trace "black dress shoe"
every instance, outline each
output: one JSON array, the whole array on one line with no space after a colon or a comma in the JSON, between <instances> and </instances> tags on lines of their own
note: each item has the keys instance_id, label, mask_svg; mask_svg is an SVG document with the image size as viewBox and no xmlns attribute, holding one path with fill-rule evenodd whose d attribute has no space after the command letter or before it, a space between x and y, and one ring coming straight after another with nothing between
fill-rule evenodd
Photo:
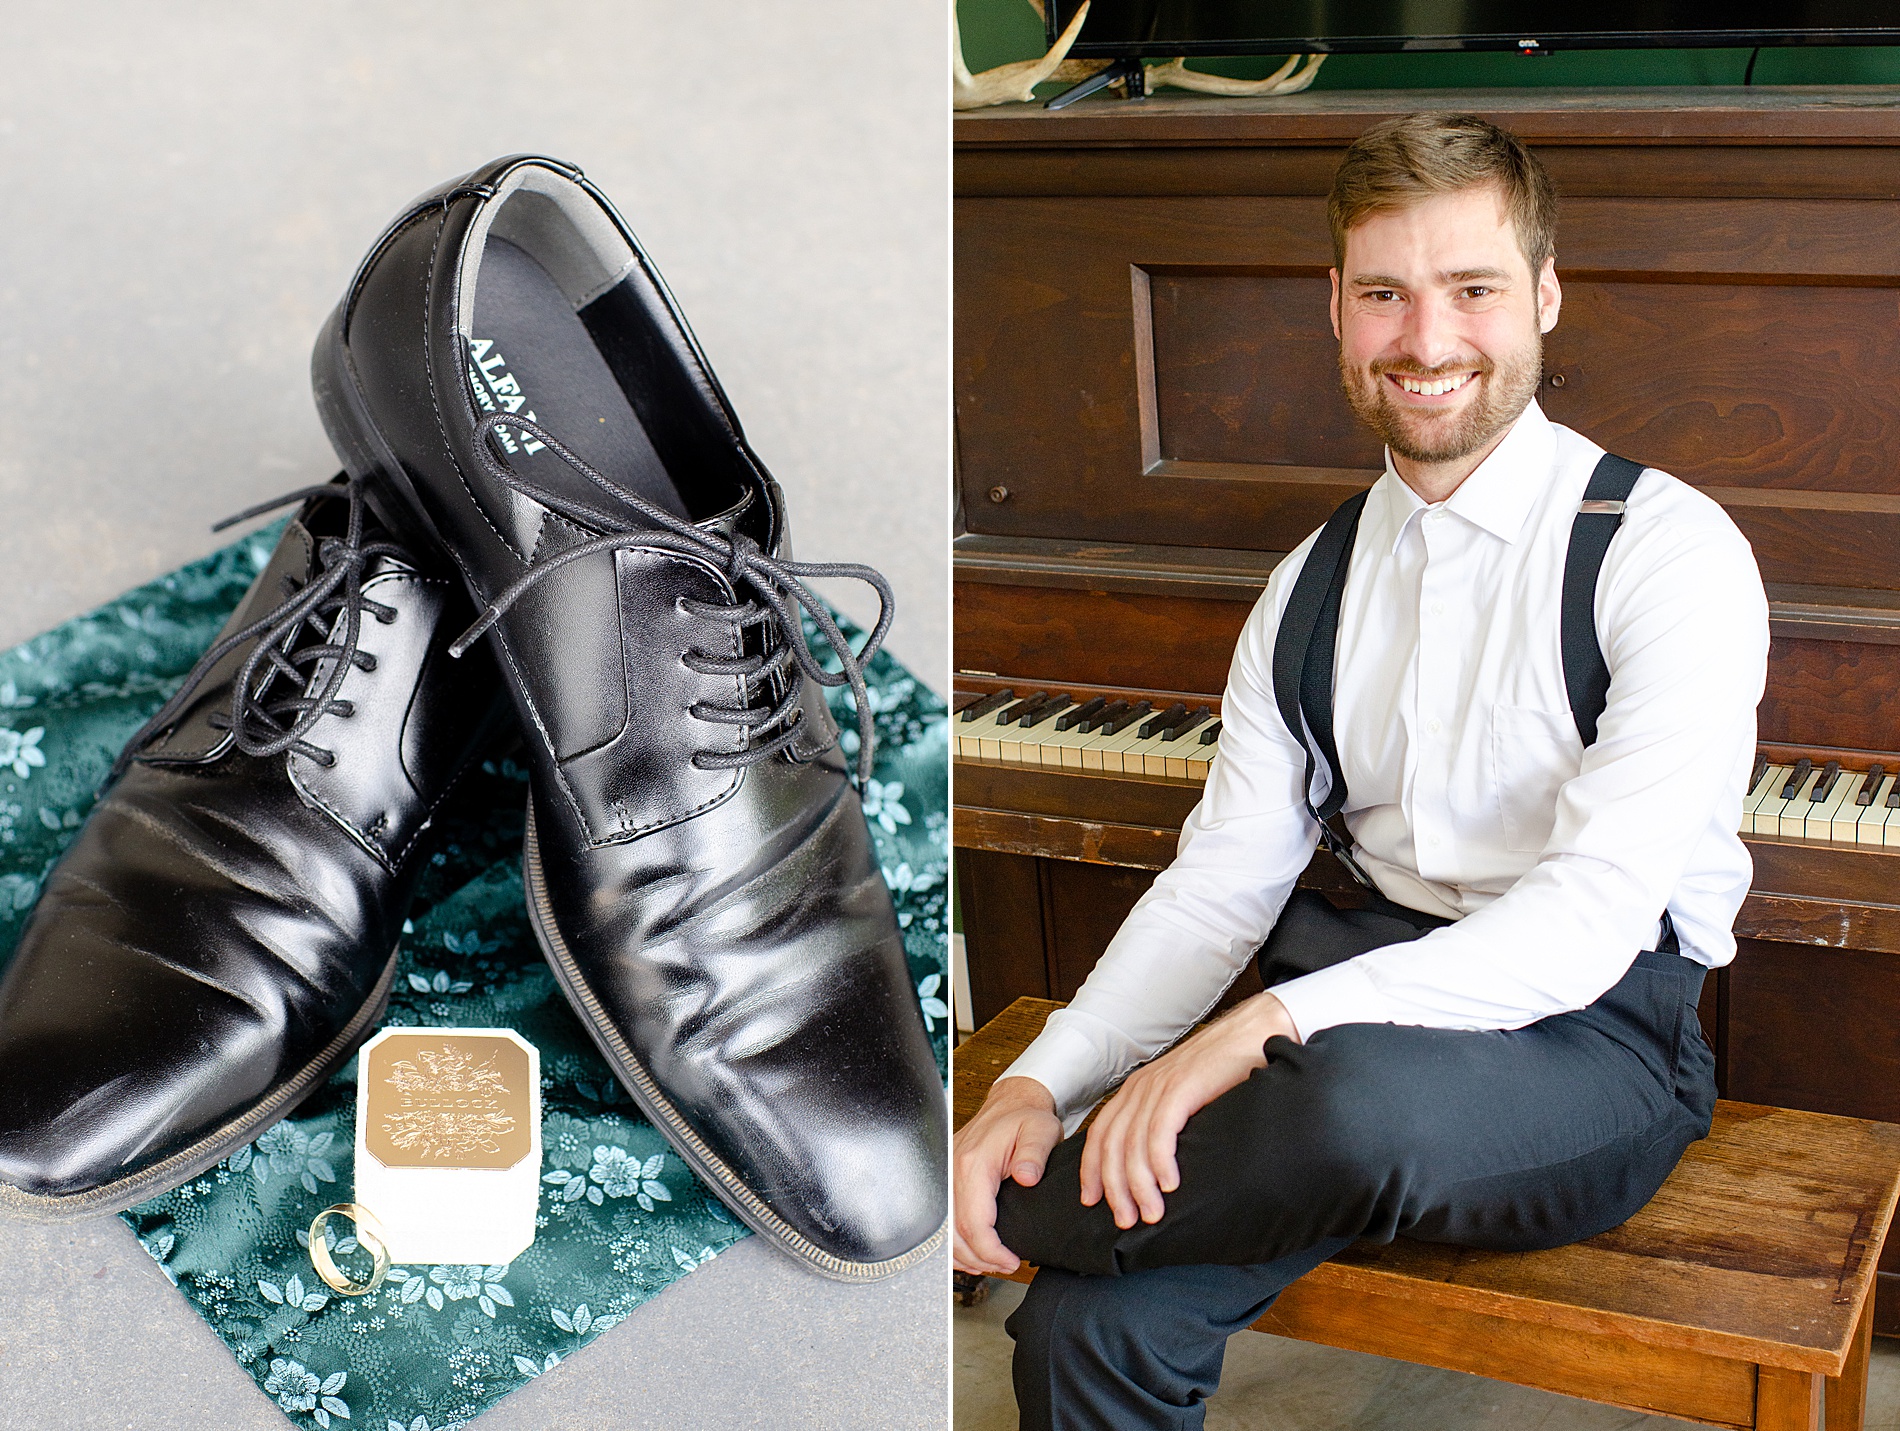
<instances>
[{"instance_id":1,"label":"black dress shoe","mask_svg":"<svg viewBox=\"0 0 1900 1431\"><path fill-rule=\"evenodd\" d=\"M410 499L418 525L454 555L479 606L526 733L533 779L525 871L532 921L571 1002L641 1108L731 1208L755 1230L822 1273L852 1281L889 1274L928 1254L943 1234L947 1140L945 1104L889 897L819 686L851 683L865 712L860 664L801 577L843 573L869 579L887 599L873 643L888 625L888 587L868 569L790 563L782 494L754 455L670 295L617 213L574 168L544 158L499 160L417 202L376 244L320 339L313 364L319 409L350 473L383 476ZM802 607L836 650L841 671L824 670L799 634ZM868 772L870 728L861 718L860 764Z\"/></svg>"},{"instance_id":2,"label":"black dress shoe","mask_svg":"<svg viewBox=\"0 0 1900 1431\"><path fill-rule=\"evenodd\" d=\"M0 1210L48 1218L120 1210L198 1174L290 1112L368 1038L387 999L404 915L426 854L417 853L433 811L458 773L512 717L490 661L451 661L446 646L473 615L456 576L394 541L367 510L361 484L340 482L313 491L237 612L178 692L125 748L110 786L49 876L0 984Z\"/></svg>"}]
</instances>

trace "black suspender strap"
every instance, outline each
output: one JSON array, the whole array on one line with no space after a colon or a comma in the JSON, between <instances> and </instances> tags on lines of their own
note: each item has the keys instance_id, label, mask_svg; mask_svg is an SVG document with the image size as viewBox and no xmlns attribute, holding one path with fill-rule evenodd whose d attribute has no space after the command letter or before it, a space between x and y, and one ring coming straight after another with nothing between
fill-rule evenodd
<instances>
[{"instance_id":1,"label":"black suspender strap","mask_svg":"<svg viewBox=\"0 0 1900 1431\"><path fill-rule=\"evenodd\" d=\"M1573 523L1566 559L1561 604L1561 656L1568 698L1584 748L1596 741L1598 722L1606 706L1611 675L1595 634L1594 604L1600 570L1610 544L1622 522L1627 500L1644 468L1640 464L1606 453L1595 467Z\"/></svg>"},{"instance_id":2,"label":"black suspender strap","mask_svg":"<svg viewBox=\"0 0 1900 1431\"><path fill-rule=\"evenodd\" d=\"M1367 493L1360 491L1340 506L1322 529L1296 579L1276 635L1272 676L1276 703L1287 728L1307 752L1302 795L1319 829L1320 842L1361 884L1376 888L1354 857L1354 842L1341 814L1348 792L1338 756L1334 728L1334 673L1339 615L1349 562ZM1583 746L1594 744L1611 676L1594 631L1594 599L1601 566L1643 466L1607 453L1594 470L1573 523L1566 559L1561 604L1561 656L1568 696ZM1323 760L1330 782L1326 799L1316 807L1312 799L1313 776Z\"/></svg>"},{"instance_id":3,"label":"black suspender strap","mask_svg":"<svg viewBox=\"0 0 1900 1431\"><path fill-rule=\"evenodd\" d=\"M1377 890L1353 856L1354 841L1340 814L1348 792L1338 759L1333 726L1333 677L1339 613L1351 553L1367 494L1360 491L1340 506L1324 526L1296 579L1276 635L1273 674L1276 703L1288 730L1301 742L1306 754L1302 791L1309 813L1319 827L1321 845L1338 858L1361 884ZM1316 807L1312 800L1313 779L1319 757L1326 761L1330 788L1323 803Z\"/></svg>"}]
</instances>

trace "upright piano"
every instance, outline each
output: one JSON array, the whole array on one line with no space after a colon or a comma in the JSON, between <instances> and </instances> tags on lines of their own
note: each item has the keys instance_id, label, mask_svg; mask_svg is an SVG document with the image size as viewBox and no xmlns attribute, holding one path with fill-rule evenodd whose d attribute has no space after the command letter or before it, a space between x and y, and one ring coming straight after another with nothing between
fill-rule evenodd
<instances>
[{"instance_id":1,"label":"upright piano","mask_svg":"<svg viewBox=\"0 0 1900 1431\"><path fill-rule=\"evenodd\" d=\"M1379 117L1422 108L1471 110L1514 129L1539 153L1563 196L1557 259L1566 298L1538 397L1548 414L1616 452L1675 473L1720 501L1752 543L1772 600L1771 672L1759 716L1760 761L1744 830L1756 876L1737 923L1740 957L1706 985L1702 1011L1727 1097L1900 1122L1900 543L1900 97L1888 90L1529 91L1308 92L1279 100L1094 100L1057 113L1012 105L955 119L956 680L954 834L970 993L979 1023L1021 994L1069 998L1156 870L1166 865L1218 739L1219 696L1236 635L1274 564L1380 468L1381 452L1341 397L1329 323L1324 196L1344 145ZM1877 1329L1900 1335L1900 1247L1884 1256ZM1349 899L1348 882L1318 859L1306 879Z\"/></svg>"}]
</instances>

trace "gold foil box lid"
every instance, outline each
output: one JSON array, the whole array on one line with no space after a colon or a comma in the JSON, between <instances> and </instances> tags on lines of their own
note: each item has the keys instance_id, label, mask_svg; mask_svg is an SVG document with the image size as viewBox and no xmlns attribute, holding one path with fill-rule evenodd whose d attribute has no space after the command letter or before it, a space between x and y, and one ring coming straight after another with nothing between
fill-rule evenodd
<instances>
[{"instance_id":1,"label":"gold foil box lid","mask_svg":"<svg viewBox=\"0 0 1900 1431\"><path fill-rule=\"evenodd\" d=\"M518 1040L489 1032L448 1029L393 1030L365 1049L358 1076L363 1098L362 1128L366 1151L387 1168L508 1169L530 1156L534 1143L536 1078L527 1050Z\"/></svg>"}]
</instances>

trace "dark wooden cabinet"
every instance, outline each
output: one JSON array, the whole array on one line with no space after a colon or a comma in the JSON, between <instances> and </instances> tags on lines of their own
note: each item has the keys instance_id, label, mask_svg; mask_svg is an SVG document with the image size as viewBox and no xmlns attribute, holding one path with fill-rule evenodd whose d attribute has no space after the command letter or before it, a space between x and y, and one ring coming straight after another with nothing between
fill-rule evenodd
<instances>
[{"instance_id":1,"label":"dark wooden cabinet","mask_svg":"<svg viewBox=\"0 0 1900 1431\"><path fill-rule=\"evenodd\" d=\"M1414 108L1471 109L1515 129L1537 151L1559 185L1563 318L1547 340L1540 400L1550 415L1622 454L1671 471L1720 501L1753 544L1772 598L1772 668L1758 723L1765 750L1900 765L1900 232L1900 106L1887 91L1523 91L1307 94L1268 102L1175 97L982 111L956 119L955 388L959 513L954 604L959 691L1053 688L1218 699L1235 637L1274 563L1376 474L1381 454L1341 397L1330 329L1324 196L1343 147L1374 119ZM1751 839L1758 875L1739 922L1741 957L1709 985L1703 1005L1729 1097L1900 1122L1900 852ZM959 890L978 1019L1023 993L1067 998L1171 849L1193 789L958 762L955 795ZM1882 1330L1900 1331L1900 1302L1883 1276Z\"/></svg>"}]
</instances>

